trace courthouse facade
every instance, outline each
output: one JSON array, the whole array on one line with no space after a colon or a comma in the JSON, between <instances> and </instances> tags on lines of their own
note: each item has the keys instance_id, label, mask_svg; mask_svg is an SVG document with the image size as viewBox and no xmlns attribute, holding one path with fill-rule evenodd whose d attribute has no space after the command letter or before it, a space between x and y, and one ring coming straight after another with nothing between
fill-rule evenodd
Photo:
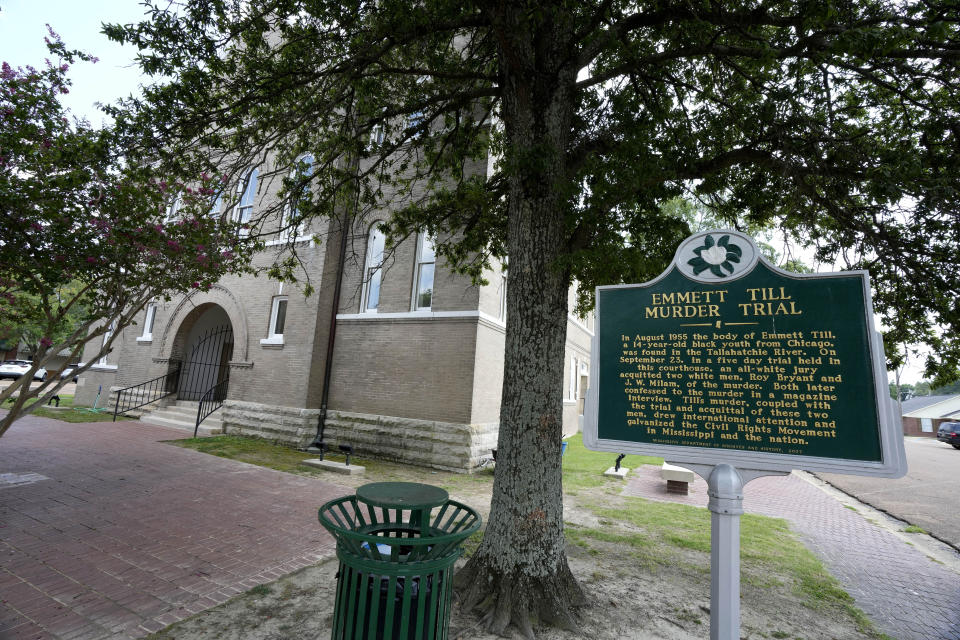
<instances>
[{"instance_id":1,"label":"courthouse facade","mask_svg":"<svg viewBox=\"0 0 960 640\"><path fill-rule=\"evenodd\" d=\"M225 433L259 436L303 448L315 438L325 383L329 398L324 440L333 445L350 444L358 454L443 469L469 471L496 446L504 355L506 275L497 267L486 274L487 285L478 286L447 268L434 253L432 240L423 234L400 243L388 260L383 260L384 244L375 216L367 216L349 228L345 262L341 265L341 236L337 222L316 220L314 228L295 231L295 238L277 230L258 261L265 266L292 241L315 292L308 298L296 287L263 277L227 276L210 290L150 304L116 340L112 352L80 378L76 402L92 404L100 390L102 407L113 390L138 384L181 368L178 396L194 400L214 383L226 384L225 402L219 412ZM593 320L568 316L563 398L565 435L578 431L586 391ZM228 214L242 220L256 218L256 208L276 195L256 184L257 173L252 171L241 186L240 203ZM325 380L329 337L335 325L329 380ZM342 282L339 303L333 314L337 278Z\"/></svg>"}]
</instances>

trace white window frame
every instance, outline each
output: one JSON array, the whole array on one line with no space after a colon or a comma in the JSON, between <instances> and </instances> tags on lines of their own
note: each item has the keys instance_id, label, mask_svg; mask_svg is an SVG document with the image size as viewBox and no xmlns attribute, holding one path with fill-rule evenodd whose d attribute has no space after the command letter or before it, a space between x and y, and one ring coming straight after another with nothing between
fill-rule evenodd
<instances>
[{"instance_id":1,"label":"white window frame","mask_svg":"<svg viewBox=\"0 0 960 640\"><path fill-rule=\"evenodd\" d=\"M499 319L505 323L507 316L507 292L508 278L506 273L502 273L501 276L500 301Z\"/></svg>"},{"instance_id":2,"label":"white window frame","mask_svg":"<svg viewBox=\"0 0 960 640\"><path fill-rule=\"evenodd\" d=\"M215 218L219 217L222 209L223 193L224 192L220 191L214 197L208 214L210 218Z\"/></svg>"},{"instance_id":3,"label":"white window frame","mask_svg":"<svg viewBox=\"0 0 960 640\"><path fill-rule=\"evenodd\" d=\"M107 330L103 335L103 338L101 343L101 347L107 343L116 330L117 321L113 320L110 324ZM108 366L108 356L110 352L108 351L98 360L96 364L101 367Z\"/></svg>"},{"instance_id":4,"label":"white window frame","mask_svg":"<svg viewBox=\"0 0 960 640\"><path fill-rule=\"evenodd\" d=\"M148 303L145 309L145 315L142 335L136 338L138 342L148 342L152 341L153 328L155 323L157 306L156 303Z\"/></svg>"},{"instance_id":5,"label":"white window frame","mask_svg":"<svg viewBox=\"0 0 960 640\"><path fill-rule=\"evenodd\" d=\"M411 306L411 311L431 311L436 289L436 246L435 239L426 233L420 233L417 240L416 260L415 260ZM430 304L425 306L420 306L420 287L423 269L424 265L433 265L433 272L431 290L431 297ZM429 242L433 250L431 260L424 260L424 250L426 242Z\"/></svg>"},{"instance_id":6,"label":"white window frame","mask_svg":"<svg viewBox=\"0 0 960 640\"><path fill-rule=\"evenodd\" d=\"M426 119L426 113L423 111L416 111L407 115L406 124L406 128L409 132L409 140L415 140L417 139L424 133L417 129L423 125Z\"/></svg>"},{"instance_id":7,"label":"white window frame","mask_svg":"<svg viewBox=\"0 0 960 640\"><path fill-rule=\"evenodd\" d=\"M571 366L568 393L568 400L575 401L576 399L577 387L577 383L579 375L577 358L573 356L570 361Z\"/></svg>"},{"instance_id":8,"label":"white window frame","mask_svg":"<svg viewBox=\"0 0 960 640\"><path fill-rule=\"evenodd\" d=\"M166 209L164 219L164 223L175 221L183 204L182 194L178 192L173 197Z\"/></svg>"},{"instance_id":9,"label":"white window frame","mask_svg":"<svg viewBox=\"0 0 960 640\"><path fill-rule=\"evenodd\" d=\"M253 167L245 173L243 178L238 182L237 191L239 198L237 204L234 208L233 219L241 225L248 223L252 218L252 213L256 199L258 186L259 172L258 167ZM250 230L241 228L239 232L240 237L249 235Z\"/></svg>"},{"instance_id":10,"label":"white window frame","mask_svg":"<svg viewBox=\"0 0 960 640\"><path fill-rule=\"evenodd\" d=\"M382 237L385 244L385 234L377 228L379 223L375 223L369 229L362 276L363 288L360 313L378 313L382 290L383 260L383 248L377 256L374 252L376 237ZM371 309L369 305L369 299L374 281L376 282L377 298L377 304Z\"/></svg>"},{"instance_id":11,"label":"white window frame","mask_svg":"<svg viewBox=\"0 0 960 640\"><path fill-rule=\"evenodd\" d=\"M283 295L273 296L268 327L267 338L260 340L261 344L266 345L280 345L284 344L284 333L286 329L289 312L289 300L288 296ZM281 303L284 303L284 325L281 333L277 333L277 322Z\"/></svg>"},{"instance_id":12,"label":"white window frame","mask_svg":"<svg viewBox=\"0 0 960 640\"><path fill-rule=\"evenodd\" d=\"M921 433L931 433L934 431L933 427L933 423L931 418L920 418L921 426Z\"/></svg>"},{"instance_id":13,"label":"white window frame","mask_svg":"<svg viewBox=\"0 0 960 640\"><path fill-rule=\"evenodd\" d=\"M383 143L385 139L385 127L381 124L375 124L370 131L370 136L368 144L368 148L372 150L379 148Z\"/></svg>"}]
</instances>

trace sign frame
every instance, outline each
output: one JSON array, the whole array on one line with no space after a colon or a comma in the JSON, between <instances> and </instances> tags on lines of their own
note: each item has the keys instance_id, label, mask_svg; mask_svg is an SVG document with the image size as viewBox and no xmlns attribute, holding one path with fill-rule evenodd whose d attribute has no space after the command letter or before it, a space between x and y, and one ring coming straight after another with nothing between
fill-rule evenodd
<instances>
[{"instance_id":1,"label":"sign frame","mask_svg":"<svg viewBox=\"0 0 960 640\"><path fill-rule=\"evenodd\" d=\"M590 450L660 456L671 462L713 466L726 463L736 468L787 472L798 470L893 478L903 477L907 470L902 428L897 422L895 409L887 391L886 362L880 334L874 330L873 306L868 271L862 270L807 274L788 272L772 264L762 256L752 238L738 231L713 229L694 234L680 244L669 266L657 277L644 283L598 286L596 292L595 330L591 342L591 362L588 393L585 401L583 434L585 446ZM881 461L875 461L813 456L713 447L695 447L598 438L599 398L601 367L599 360L599 342L603 324L602 291L613 289L648 289L676 271L692 283L726 284L751 274L760 263L776 275L798 281L804 280L858 277L861 281L864 302L863 321L867 331L867 345L872 373ZM681 260L693 254L691 247L708 235L729 235L749 244L749 255L732 274L717 276L707 270L695 277L681 268Z\"/></svg>"}]
</instances>

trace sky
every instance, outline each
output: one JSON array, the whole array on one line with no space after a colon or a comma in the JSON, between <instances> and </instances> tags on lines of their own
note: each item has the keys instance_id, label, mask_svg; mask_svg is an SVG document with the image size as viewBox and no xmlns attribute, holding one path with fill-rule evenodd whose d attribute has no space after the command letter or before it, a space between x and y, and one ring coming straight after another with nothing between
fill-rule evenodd
<instances>
[{"instance_id":1,"label":"sky","mask_svg":"<svg viewBox=\"0 0 960 640\"><path fill-rule=\"evenodd\" d=\"M78 63L70 70L69 75L73 83L70 94L64 97L64 103L74 115L87 118L95 127L107 118L96 106L96 102L109 103L138 92L140 84L150 80L141 75L135 64L136 49L130 45L122 46L107 39L101 32L103 22L118 23L140 22L144 17L144 7L136 0L0 0L0 59L15 67L27 65L41 66L49 55L44 42L47 23L59 34L69 49L80 49L99 58L99 63ZM902 382L916 383L922 376L922 358L912 358L902 375Z\"/></svg>"},{"instance_id":2,"label":"sky","mask_svg":"<svg viewBox=\"0 0 960 640\"><path fill-rule=\"evenodd\" d=\"M99 58L99 63L80 63L75 65L68 74L73 83L70 94L64 97L64 103L74 115L87 118L94 126L100 125L106 117L95 106L95 102L110 103L138 91L142 79L139 70L133 65L137 50L131 46L121 46L107 39L100 31L102 22L132 23L140 21L144 16L144 7L135 0L0 0L0 59L15 67L29 65L41 68L49 55L44 40L47 35L46 24L50 25L62 38L68 49L79 49Z\"/></svg>"}]
</instances>

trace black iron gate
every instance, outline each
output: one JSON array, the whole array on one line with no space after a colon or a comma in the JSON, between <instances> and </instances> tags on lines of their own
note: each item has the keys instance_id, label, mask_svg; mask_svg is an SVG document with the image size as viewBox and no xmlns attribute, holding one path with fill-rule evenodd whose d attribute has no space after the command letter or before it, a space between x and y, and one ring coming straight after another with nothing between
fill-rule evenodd
<instances>
[{"instance_id":1,"label":"black iron gate","mask_svg":"<svg viewBox=\"0 0 960 640\"><path fill-rule=\"evenodd\" d=\"M181 366L177 394L178 399L187 400L199 400L211 388L219 385L225 395L229 372L229 364L233 351L233 334L231 326L222 326L210 329L200 337Z\"/></svg>"}]
</instances>

